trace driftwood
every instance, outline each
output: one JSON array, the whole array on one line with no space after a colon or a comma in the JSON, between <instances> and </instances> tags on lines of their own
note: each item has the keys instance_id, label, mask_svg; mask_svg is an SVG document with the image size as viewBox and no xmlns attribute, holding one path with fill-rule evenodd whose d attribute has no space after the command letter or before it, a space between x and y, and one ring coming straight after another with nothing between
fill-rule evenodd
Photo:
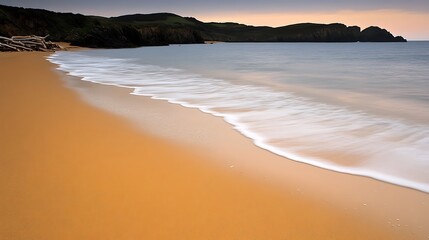
<instances>
[{"instance_id":1,"label":"driftwood","mask_svg":"<svg viewBox=\"0 0 429 240\"><path fill-rule=\"evenodd\" d=\"M0 36L0 51L45 51L45 52L49 51L53 51L63 49L60 45L49 41L44 40L50 35L44 37L32 35L33 36L14 36L10 38L6 37Z\"/></svg>"}]
</instances>

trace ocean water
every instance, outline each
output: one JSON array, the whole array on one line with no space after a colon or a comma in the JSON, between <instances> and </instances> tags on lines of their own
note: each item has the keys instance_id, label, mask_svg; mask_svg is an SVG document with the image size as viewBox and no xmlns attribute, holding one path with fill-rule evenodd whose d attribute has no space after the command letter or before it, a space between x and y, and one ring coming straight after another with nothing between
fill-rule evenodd
<instances>
[{"instance_id":1,"label":"ocean water","mask_svg":"<svg viewBox=\"0 0 429 240\"><path fill-rule=\"evenodd\" d=\"M175 45L164 47L148 47L135 49L91 50L75 52L57 52L49 57L50 61L59 65L59 69L85 81L134 89L132 94L161 99L222 117L236 129L260 147L289 159L340 172L365 176L429 193L429 42L410 42L406 43L228 43L208 45Z\"/></svg>"}]
</instances>

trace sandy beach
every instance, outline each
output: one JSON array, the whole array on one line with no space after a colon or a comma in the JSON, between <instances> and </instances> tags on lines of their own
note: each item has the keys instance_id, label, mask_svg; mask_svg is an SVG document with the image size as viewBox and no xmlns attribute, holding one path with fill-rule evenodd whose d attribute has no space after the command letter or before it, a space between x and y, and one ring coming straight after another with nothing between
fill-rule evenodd
<instances>
[{"instance_id":1,"label":"sandy beach","mask_svg":"<svg viewBox=\"0 0 429 240\"><path fill-rule=\"evenodd\" d=\"M69 80L46 60L48 53L0 53L0 60L0 239L425 239L429 238L429 194L366 178L333 172L288 160L257 147L222 120L194 109L188 109L161 101L128 94L128 90ZM140 116L120 117L127 108L143 107ZM112 96L116 96L121 101L112 101Z\"/></svg>"}]
</instances>

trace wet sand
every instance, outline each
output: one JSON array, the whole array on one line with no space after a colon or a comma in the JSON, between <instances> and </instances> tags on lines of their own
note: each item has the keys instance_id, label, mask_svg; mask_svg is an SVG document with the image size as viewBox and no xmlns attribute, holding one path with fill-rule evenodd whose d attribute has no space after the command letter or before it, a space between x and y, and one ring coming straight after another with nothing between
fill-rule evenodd
<instances>
[{"instance_id":1,"label":"wet sand","mask_svg":"<svg viewBox=\"0 0 429 240\"><path fill-rule=\"evenodd\" d=\"M83 91L90 89L92 97L81 96L68 87L52 64L45 60L46 53L0 53L0 134L0 239L425 239L428 235L428 194L364 178L331 172L284 159L258 148L220 119L200 112L159 101L127 95L126 90L96 85L72 86ZM122 96L118 103L140 108L142 103L146 104L142 111L146 116L143 121L130 121L100 109L112 95ZM97 108L87 103L95 100L101 102ZM122 104L115 108L121 114ZM105 109L112 111L111 105Z\"/></svg>"}]
</instances>

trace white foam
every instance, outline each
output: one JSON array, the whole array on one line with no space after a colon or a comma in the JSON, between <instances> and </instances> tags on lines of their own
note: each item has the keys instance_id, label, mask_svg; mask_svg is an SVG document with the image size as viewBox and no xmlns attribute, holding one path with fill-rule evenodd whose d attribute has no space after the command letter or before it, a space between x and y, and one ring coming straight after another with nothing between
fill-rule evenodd
<instances>
[{"instance_id":1,"label":"white foam","mask_svg":"<svg viewBox=\"0 0 429 240\"><path fill-rule=\"evenodd\" d=\"M206 78L177 69L138 64L131 59L116 59L101 57L93 57L77 52L58 52L47 58L52 62L58 64L60 69L85 81L134 89L132 94L141 95L164 100L187 107L200 109L201 111L222 117L244 135L252 139L257 146L293 160L340 172L364 176L426 192L429 192L429 126L413 124L400 120L377 116L332 105L321 103L289 93L262 86L233 84L221 79ZM333 161L326 152L335 153L344 155L343 162Z\"/></svg>"}]
</instances>

